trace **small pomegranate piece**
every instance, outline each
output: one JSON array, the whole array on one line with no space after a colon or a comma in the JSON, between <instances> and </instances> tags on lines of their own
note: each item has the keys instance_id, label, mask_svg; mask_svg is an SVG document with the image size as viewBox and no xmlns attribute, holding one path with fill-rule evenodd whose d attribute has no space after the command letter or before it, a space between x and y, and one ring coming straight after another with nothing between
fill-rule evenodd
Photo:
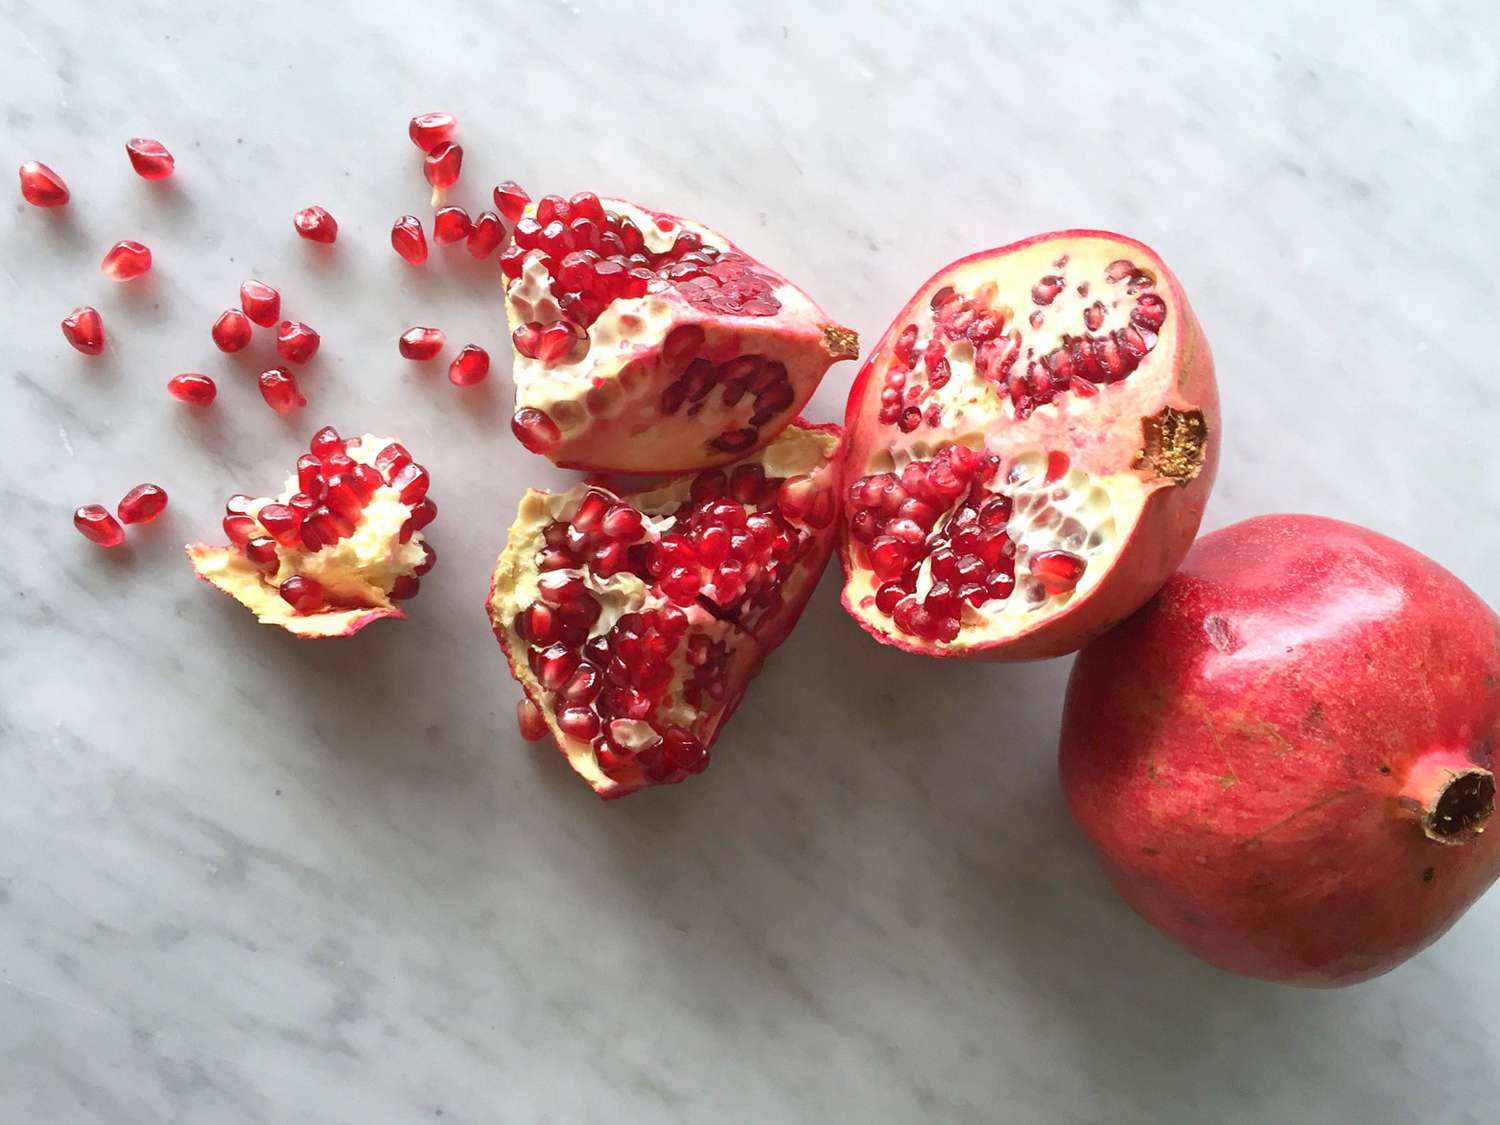
<instances>
[{"instance_id":1,"label":"small pomegranate piece","mask_svg":"<svg viewBox=\"0 0 1500 1125\"><path fill-rule=\"evenodd\" d=\"M839 547L846 574L843 604L865 630L884 643L918 653L1006 660L1036 659L1070 652L1140 607L1163 582L1194 537L1215 475L1219 437L1217 392L1209 349L1179 283L1159 257L1135 240L1095 231L1068 231L969 256L939 272L904 308L856 379L846 409L845 520Z\"/></svg>"},{"instance_id":2,"label":"small pomegranate piece","mask_svg":"<svg viewBox=\"0 0 1500 1125\"><path fill-rule=\"evenodd\" d=\"M323 207L314 205L300 210L294 215L294 226L298 234L304 239L323 244L331 244L335 242L338 234L338 225L334 217Z\"/></svg>"},{"instance_id":3,"label":"small pomegranate piece","mask_svg":"<svg viewBox=\"0 0 1500 1125\"><path fill-rule=\"evenodd\" d=\"M74 515L74 525L85 538L98 545L109 548L121 545L125 537L124 530L109 511L101 505L93 504L78 508Z\"/></svg>"},{"instance_id":4,"label":"small pomegranate piece","mask_svg":"<svg viewBox=\"0 0 1500 1125\"><path fill-rule=\"evenodd\" d=\"M278 327L276 345L278 354L285 362L298 364L305 363L317 352L320 342L319 334L309 326L300 322L282 321Z\"/></svg>"},{"instance_id":5,"label":"small pomegranate piece","mask_svg":"<svg viewBox=\"0 0 1500 1125\"><path fill-rule=\"evenodd\" d=\"M439 209L435 214L433 220L433 239L443 246L468 239L473 227L472 221L464 208L456 206L447 206Z\"/></svg>"},{"instance_id":6,"label":"small pomegranate piece","mask_svg":"<svg viewBox=\"0 0 1500 1125\"><path fill-rule=\"evenodd\" d=\"M1072 813L1103 859L1111 881L1134 909L1192 953L1228 971L1285 983L1321 987L1351 984L1387 972L1439 937L1500 874L1500 834L1493 831L1496 755L1500 745L1500 619L1454 575L1404 544L1355 526L1316 516L1271 514L1205 535L1148 606L1085 648L1072 668L1062 725L1060 775Z\"/></svg>"},{"instance_id":7,"label":"small pomegranate piece","mask_svg":"<svg viewBox=\"0 0 1500 1125\"><path fill-rule=\"evenodd\" d=\"M513 225L519 222L531 200L530 195L514 181L506 181L494 188L493 197L496 208L504 218Z\"/></svg>"},{"instance_id":8,"label":"small pomegranate piece","mask_svg":"<svg viewBox=\"0 0 1500 1125\"><path fill-rule=\"evenodd\" d=\"M462 348L451 364L448 373L450 382L458 386L471 386L484 380L489 373L490 359L488 353L481 347L471 344Z\"/></svg>"},{"instance_id":9,"label":"small pomegranate piece","mask_svg":"<svg viewBox=\"0 0 1500 1125\"><path fill-rule=\"evenodd\" d=\"M175 161L172 155L160 141L146 138L131 138L126 145L127 154L134 170L141 178L148 180L160 180L171 176L175 167Z\"/></svg>"},{"instance_id":10,"label":"small pomegranate piece","mask_svg":"<svg viewBox=\"0 0 1500 1125\"><path fill-rule=\"evenodd\" d=\"M241 307L245 314L254 324L264 327L270 327L276 324L280 316L281 298L279 292L271 286L257 280L252 279L244 282L240 288Z\"/></svg>"},{"instance_id":11,"label":"small pomegranate piece","mask_svg":"<svg viewBox=\"0 0 1500 1125\"><path fill-rule=\"evenodd\" d=\"M240 310L231 309L223 312L215 322L211 330L211 336L216 346L223 352L232 353L240 351L251 342L253 329L250 319Z\"/></svg>"},{"instance_id":12,"label":"small pomegranate piece","mask_svg":"<svg viewBox=\"0 0 1500 1125\"><path fill-rule=\"evenodd\" d=\"M84 306L75 309L64 318L61 323L62 332L68 343L81 353L88 355L100 355L106 346L101 316L94 307Z\"/></svg>"},{"instance_id":13,"label":"small pomegranate piece","mask_svg":"<svg viewBox=\"0 0 1500 1125\"><path fill-rule=\"evenodd\" d=\"M184 373L173 377L168 384L168 392L179 401L194 406L206 406L212 403L216 396L216 385L209 376L198 373Z\"/></svg>"},{"instance_id":14,"label":"small pomegranate piece","mask_svg":"<svg viewBox=\"0 0 1500 1125\"><path fill-rule=\"evenodd\" d=\"M457 126L457 118L453 115L442 111L417 115L411 119L409 126L409 135L413 143L425 153L430 153L441 145L451 141Z\"/></svg>"},{"instance_id":15,"label":"small pomegranate piece","mask_svg":"<svg viewBox=\"0 0 1500 1125\"><path fill-rule=\"evenodd\" d=\"M61 206L68 203L70 196L69 190L61 177L46 165L34 160L21 165L19 170L21 190L24 201L33 206L47 208Z\"/></svg>"},{"instance_id":16,"label":"small pomegranate piece","mask_svg":"<svg viewBox=\"0 0 1500 1125\"><path fill-rule=\"evenodd\" d=\"M467 238L467 248L470 255L477 259L487 258L505 239L505 227L499 216L494 211L485 210L475 220Z\"/></svg>"},{"instance_id":17,"label":"small pomegranate piece","mask_svg":"<svg viewBox=\"0 0 1500 1125\"><path fill-rule=\"evenodd\" d=\"M515 184L496 188L496 205L515 222L512 246L501 255L515 360L517 434L532 430L533 411L547 411L557 436L529 445L565 467L624 473L678 472L735 461L770 442L795 416L833 362L858 354L855 334L834 324L796 287L707 227L585 191L568 198L549 194L533 205Z\"/></svg>"},{"instance_id":18,"label":"small pomegranate piece","mask_svg":"<svg viewBox=\"0 0 1500 1125\"><path fill-rule=\"evenodd\" d=\"M138 242L131 240L123 240L114 244L106 254L101 264L101 271L111 280L118 282L129 281L142 275L149 271L152 265L152 255L150 249Z\"/></svg>"},{"instance_id":19,"label":"small pomegranate piece","mask_svg":"<svg viewBox=\"0 0 1500 1125\"><path fill-rule=\"evenodd\" d=\"M397 220L392 229L391 236L391 243L396 252L411 265L421 265L427 260L428 246L420 220L411 215L406 215Z\"/></svg>"},{"instance_id":20,"label":"small pomegranate piece","mask_svg":"<svg viewBox=\"0 0 1500 1125\"><path fill-rule=\"evenodd\" d=\"M164 490L153 484L145 483L132 488L118 504L117 509L120 521L125 524L148 523L155 519L167 506L168 496Z\"/></svg>"},{"instance_id":21,"label":"small pomegranate piece","mask_svg":"<svg viewBox=\"0 0 1500 1125\"><path fill-rule=\"evenodd\" d=\"M432 202L434 206L440 205L446 189L456 183L460 175L463 153L461 146L451 142L444 142L430 151L424 159L424 174L429 184L433 187Z\"/></svg>"},{"instance_id":22,"label":"small pomegranate piece","mask_svg":"<svg viewBox=\"0 0 1500 1125\"><path fill-rule=\"evenodd\" d=\"M295 377L291 371L285 368L278 367L262 372L258 378L258 385L263 399L276 413L285 416L306 405L306 401L298 389Z\"/></svg>"},{"instance_id":23,"label":"small pomegranate piece","mask_svg":"<svg viewBox=\"0 0 1500 1125\"><path fill-rule=\"evenodd\" d=\"M410 329L401 335L398 342L399 353L404 358L421 361L431 360L437 356L445 346L446 338L442 330L435 328L418 326Z\"/></svg>"}]
</instances>

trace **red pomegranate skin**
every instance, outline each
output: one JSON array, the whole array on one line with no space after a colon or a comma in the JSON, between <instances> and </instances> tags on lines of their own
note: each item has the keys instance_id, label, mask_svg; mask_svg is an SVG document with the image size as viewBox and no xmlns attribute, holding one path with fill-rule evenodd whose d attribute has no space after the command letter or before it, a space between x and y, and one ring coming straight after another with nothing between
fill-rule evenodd
<instances>
[{"instance_id":1,"label":"red pomegranate skin","mask_svg":"<svg viewBox=\"0 0 1500 1125\"><path fill-rule=\"evenodd\" d=\"M1138 912L1200 958L1236 973L1303 986L1340 986L1385 973L1439 937L1500 874L1500 821L1481 831L1493 792L1493 756L1500 743L1500 620L1472 591L1436 563L1394 540L1349 524L1315 516L1270 514L1203 536L1151 604L1082 652L1070 678L1061 738L1060 776L1073 815L1098 850L1114 886ZM1437 839L1424 818L1459 773L1473 799L1436 810L1464 809L1480 828Z\"/></svg>"}]
</instances>

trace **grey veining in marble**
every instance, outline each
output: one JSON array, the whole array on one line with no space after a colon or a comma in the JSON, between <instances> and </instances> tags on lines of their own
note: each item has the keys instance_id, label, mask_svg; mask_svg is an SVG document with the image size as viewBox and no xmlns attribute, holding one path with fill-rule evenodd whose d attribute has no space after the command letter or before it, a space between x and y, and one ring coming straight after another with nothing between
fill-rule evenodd
<instances>
[{"instance_id":1,"label":"grey veining in marble","mask_svg":"<svg viewBox=\"0 0 1500 1125\"><path fill-rule=\"evenodd\" d=\"M841 614L832 576L748 697L708 773L686 786L602 807L552 753L518 744L510 683L479 606L488 570L523 486L562 480L508 437L509 373L494 269L442 248L420 272L394 258L386 231L426 196L404 122L424 109L458 112L467 159L456 201L477 207L498 178L566 192L591 187L704 219L799 280L835 317L873 339L916 284L956 255L1062 225L1117 227L1154 243L1183 277L1216 350L1229 429L1210 525L1287 507L1342 516L1403 537L1500 603L1493 301L1500 290L1500 70L1494 5L876 4L338 3L241 5L0 0L4 154L49 162L71 182L73 205L48 214L14 203L0 218L5 550L0 563L0 1117L15 1122L1318 1122L1491 1122L1500 1074L1500 895L1482 902L1438 945L1389 977L1341 994L1289 991L1226 977L1183 956L1116 901L1067 818L1054 781L1053 749L1066 661L1010 669L925 662L877 648ZM212 531L223 495L274 481L321 422L398 430L434 469L439 562L407 623L380 623L349 643L295 644L193 580L179 544ZM266 350L220 356L207 329L250 274L281 286L290 312L323 332L302 416L282 422L261 406L252 383ZM69 511L146 479L171 491L169 514L108 555L72 532ZM395 355L396 335L427 322L498 357L488 385L465 393ZM114 287L95 268L107 244L129 236L157 251L150 279ZM112 343L98 361L67 349L55 324L82 302L101 308ZM160 136L178 155L178 176L154 186L130 174L123 140ZM188 369L220 379L220 403L197 416L165 399L165 380ZM290 215L318 201L342 224L331 252L298 241ZM852 369L832 373L809 413L838 418Z\"/></svg>"}]
</instances>

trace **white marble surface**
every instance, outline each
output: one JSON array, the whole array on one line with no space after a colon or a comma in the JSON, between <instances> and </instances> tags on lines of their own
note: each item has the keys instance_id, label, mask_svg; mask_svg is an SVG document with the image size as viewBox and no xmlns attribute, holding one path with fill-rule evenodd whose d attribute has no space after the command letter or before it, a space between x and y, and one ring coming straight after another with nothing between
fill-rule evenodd
<instances>
[{"instance_id":1,"label":"white marble surface","mask_svg":"<svg viewBox=\"0 0 1500 1125\"><path fill-rule=\"evenodd\" d=\"M8 207L0 218L5 550L0 570L0 1117L15 1122L1492 1122L1500 1069L1500 893L1477 906L1443 942L1391 976L1341 994L1297 992L1228 978L1183 956L1117 902L1066 817L1052 770L1065 661L1013 669L925 662L877 648L842 616L832 577L750 695L703 778L604 807L550 753L518 743L510 682L479 606L489 567L522 487L560 479L510 440L508 362L476 393L397 359L394 336L415 322L503 351L502 311L489 269L447 250L414 272L389 251L389 222L425 199L405 119L435 107L459 113L467 161L458 201L476 205L499 177L569 192L589 186L710 221L795 279L871 340L917 282L958 254L1060 225L1113 226L1155 243L1184 279L1217 352L1229 433L1210 525L1287 507L1344 516L1405 538L1497 602L1494 303L1499 284L1497 18L1493 4L1308 5L653 4L118 4L0 0L4 154L54 165L75 192L64 212ZM378 625L349 643L297 644L193 581L179 544L212 529L226 493L276 479L312 428L397 428L435 471L440 561L407 623ZM265 411L252 386L265 351L220 357L206 330L248 274L270 280L325 340L305 383L311 407L287 423ZM68 525L75 504L113 500L142 478L172 492L170 514L114 555L90 547ZM115 288L95 270L106 245L127 236L157 251L151 280ZM55 324L79 302L101 308L113 342L100 361L68 350ZM121 145L134 133L161 137L179 157L178 177L155 187L131 175ZM195 416L163 395L169 375L195 368L221 378L220 404ZM333 209L343 233L331 253L296 240L289 217L311 201ZM831 375L810 413L837 418L852 368Z\"/></svg>"}]
</instances>

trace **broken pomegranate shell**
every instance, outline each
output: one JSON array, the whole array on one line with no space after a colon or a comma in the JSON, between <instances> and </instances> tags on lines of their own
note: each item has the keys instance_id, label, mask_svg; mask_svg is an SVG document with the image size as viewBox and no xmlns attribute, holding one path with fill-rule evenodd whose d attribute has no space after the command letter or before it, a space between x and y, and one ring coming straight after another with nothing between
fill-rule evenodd
<instances>
[{"instance_id":1,"label":"broken pomegranate shell","mask_svg":"<svg viewBox=\"0 0 1500 1125\"><path fill-rule=\"evenodd\" d=\"M602 798L616 798L647 786L678 782L708 766L709 750L767 654L788 636L830 556L836 531L838 426L811 426L798 419L766 448L728 468L711 468L640 491L614 491L595 481L556 494L532 490L525 494L494 573L489 602L490 621L515 675L571 765Z\"/></svg>"},{"instance_id":2,"label":"broken pomegranate shell","mask_svg":"<svg viewBox=\"0 0 1500 1125\"><path fill-rule=\"evenodd\" d=\"M1044 658L1072 651L1139 608L1165 580L1193 542L1215 475L1220 437L1217 393L1209 347L1179 283L1154 251L1133 239L1104 232L1077 230L1045 235L962 259L933 277L904 308L861 369L849 396L843 471L844 516L839 548L846 575L843 604L859 624L882 643L925 654L1011 660Z\"/></svg>"},{"instance_id":3,"label":"broken pomegranate shell","mask_svg":"<svg viewBox=\"0 0 1500 1125\"><path fill-rule=\"evenodd\" d=\"M680 472L733 462L766 445L797 415L833 361L857 356L856 334L832 323L805 293L704 225L585 192L570 199L550 195L525 204L501 261L515 358L516 410L512 430L525 447L567 467L614 472ZM495 199L509 216L525 194L513 185L501 185Z\"/></svg>"},{"instance_id":4,"label":"broken pomegranate shell","mask_svg":"<svg viewBox=\"0 0 1500 1125\"><path fill-rule=\"evenodd\" d=\"M345 440L330 426L317 432L278 496L253 498L237 494L226 505L224 528L229 545L188 544L186 551L198 576L250 608L263 624L277 625L301 637L348 636L381 617L404 617L398 602L416 592L418 576L430 570L435 556L421 534L436 514L436 506L426 495L428 475L398 440L368 434Z\"/></svg>"}]
</instances>

